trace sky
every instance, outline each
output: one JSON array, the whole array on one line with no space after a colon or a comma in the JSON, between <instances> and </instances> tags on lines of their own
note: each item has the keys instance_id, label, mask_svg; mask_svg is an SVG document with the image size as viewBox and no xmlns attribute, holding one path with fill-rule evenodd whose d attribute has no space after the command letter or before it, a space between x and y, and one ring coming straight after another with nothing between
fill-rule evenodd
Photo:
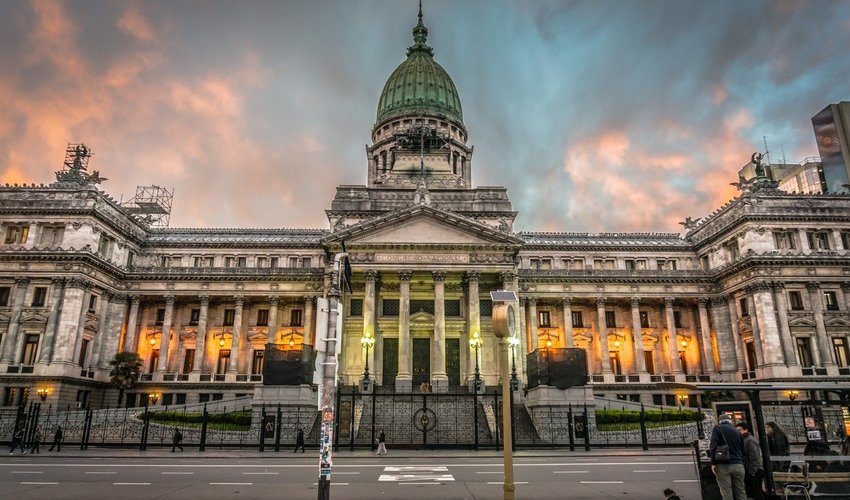
<instances>
[{"instance_id":1,"label":"sky","mask_svg":"<svg viewBox=\"0 0 850 500\"><path fill-rule=\"evenodd\" d=\"M850 99L850 1L619 1L424 0L424 18L437 62L451 75L460 95L473 155L474 185L505 185L519 215L513 229L526 231L631 232L678 232L685 217L703 217L736 195L737 172L767 140L771 162L796 162L817 154L810 118L830 103ZM325 215L338 184L365 184L367 172L365 145L369 143L379 95L388 76L404 59L418 11L416 0L328 1L115 1L3 0L0 4L0 183L50 183L61 167L67 143L84 142L95 151L89 167L108 179L100 187L118 201L132 197L138 185L159 185L175 190L170 227L328 227Z\"/></svg>"}]
</instances>

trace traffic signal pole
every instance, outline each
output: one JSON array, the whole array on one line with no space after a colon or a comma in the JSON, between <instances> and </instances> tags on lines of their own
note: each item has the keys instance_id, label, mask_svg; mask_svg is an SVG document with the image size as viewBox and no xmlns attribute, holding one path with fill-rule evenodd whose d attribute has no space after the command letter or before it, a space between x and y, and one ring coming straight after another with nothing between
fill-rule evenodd
<instances>
[{"instance_id":1,"label":"traffic signal pole","mask_svg":"<svg viewBox=\"0 0 850 500\"><path fill-rule=\"evenodd\" d=\"M320 398L321 423L320 444L320 472L318 482L318 500L330 500L330 484L335 418L335 408L337 385L337 368L338 362L336 354L336 338L339 302L341 296L340 279L340 272L342 260L348 258L348 253L338 253L334 259L331 285L328 295L328 319L327 338L323 339L325 343L322 384L322 390Z\"/></svg>"}]
</instances>

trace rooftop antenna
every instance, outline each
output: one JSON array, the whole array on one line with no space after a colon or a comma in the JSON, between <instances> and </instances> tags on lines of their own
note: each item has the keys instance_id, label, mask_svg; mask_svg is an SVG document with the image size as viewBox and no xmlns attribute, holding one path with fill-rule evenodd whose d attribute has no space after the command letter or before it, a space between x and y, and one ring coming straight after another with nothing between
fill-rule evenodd
<instances>
[{"instance_id":1,"label":"rooftop antenna","mask_svg":"<svg viewBox=\"0 0 850 500\"><path fill-rule=\"evenodd\" d=\"M785 164L787 163L786 156L784 150L784 144L781 144L780 147L781 147L782 157L782 163Z\"/></svg>"}]
</instances>

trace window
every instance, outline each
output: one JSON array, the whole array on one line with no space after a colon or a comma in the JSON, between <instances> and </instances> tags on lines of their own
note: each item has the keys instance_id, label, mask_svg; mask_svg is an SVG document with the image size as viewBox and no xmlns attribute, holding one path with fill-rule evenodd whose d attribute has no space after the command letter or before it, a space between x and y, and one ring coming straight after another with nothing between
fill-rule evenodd
<instances>
[{"instance_id":1,"label":"window","mask_svg":"<svg viewBox=\"0 0 850 500\"><path fill-rule=\"evenodd\" d=\"M28 225L12 225L7 228L5 240L5 244L10 244L21 245L25 243L27 239L28 235L29 227Z\"/></svg>"},{"instance_id":2,"label":"window","mask_svg":"<svg viewBox=\"0 0 850 500\"><path fill-rule=\"evenodd\" d=\"M268 267L268 258L266 257L257 257L256 262L256 267L259 268L263 268Z\"/></svg>"},{"instance_id":3,"label":"window","mask_svg":"<svg viewBox=\"0 0 850 500\"><path fill-rule=\"evenodd\" d=\"M611 368L615 375L622 375L622 367L620 357L620 352L616 351L609 352Z\"/></svg>"},{"instance_id":4,"label":"window","mask_svg":"<svg viewBox=\"0 0 850 500\"><path fill-rule=\"evenodd\" d=\"M801 367L805 368L813 366L813 360L811 350L810 341L808 337L796 337L796 342L797 352L799 360Z\"/></svg>"},{"instance_id":5,"label":"window","mask_svg":"<svg viewBox=\"0 0 850 500\"><path fill-rule=\"evenodd\" d=\"M165 309L163 308L162 308L157 309L157 310L155 322L155 326L162 326L164 322L165 313Z\"/></svg>"},{"instance_id":6,"label":"window","mask_svg":"<svg viewBox=\"0 0 850 500\"><path fill-rule=\"evenodd\" d=\"M756 348L754 342L746 342L745 345L746 359L748 367L748 371L755 371L757 366Z\"/></svg>"},{"instance_id":7,"label":"window","mask_svg":"<svg viewBox=\"0 0 850 500\"><path fill-rule=\"evenodd\" d=\"M637 259L636 262L636 269L639 270L646 270L647 268L647 260L645 259Z\"/></svg>"},{"instance_id":8,"label":"window","mask_svg":"<svg viewBox=\"0 0 850 500\"><path fill-rule=\"evenodd\" d=\"M21 360L21 364L26 365L34 365L36 361L36 356L39 340L39 335L33 334L29 334L25 336L22 356Z\"/></svg>"},{"instance_id":9,"label":"window","mask_svg":"<svg viewBox=\"0 0 850 500\"><path fill-rule=\"evenodd\" d=\"M78 361L79 366L83 367L85 365L87 357L90 340L88 339L82 339L81 344Z\"/></svg>"},{"instance_id":10,"label":"window","mask_svg":"<svg viewBox=\"0 0 850 500\"><path fill-rule=\"evenodd\" d=\"M846 367L850 366L850 349L848 349L847 337L834 337L832 340L835 361L838 367Z\"/></svg>"},{"instance_id":11,"label":"window","mask_svg":"<svg viewBox=\"0 0 850 500\"><path fill-rule=\"evenodd\" d=\"M575 270L584 270L584 260L579 258L566 258L562 260L562 265L564 269Z\"/></svg>"},{"instance_id":12,"label":"window","mask_svg":"<svg viewBox=\"0 0 850 500\"><path fill-rule=\"evenodd\" d=\"M166 268L170 267L171 263L171 258L168 256L160 256L160 266Z\"/></svg>"},{"instance_id":13,"label":"window","mask_svg":"<svg viewBox=\"0 0 850 500\"><path fill-rule=\"evenodd\" d=\"M46 301L47 289L46 287L36 287L33 294L32 307L43 307Z\"/></svg>"},{"instance_id":14,"label":"window","mask_svg":"<svg viewBox=\"0 0 850 500\"><path fill-rule=\"evenodd\" d=\"M686 351L680 350L679 353L679 360L681 369L683 373L688 374L688 368Z\"/></svg>"},{"instance_id":15,"label":"window","mask_svg":"<svg viewBox=\"0 0 850 500\"><path fill-rule=\"evenodd\" d=\"M99 241L97 254L103 257L108 257L111 248L113 243L113 239L105 235L101 235L101 237Z\"/></svg>"},{"instance_id":16,"label":"window","mask_svg":"<svg viewBox=\"0 0 850 500\"><path fill-rule=\"evenodd\" d=\"M640 311L639 314L640 324L641 328L650 328L649 319L649 313L646 311Z\"/></svg>"},{"instance_id":17,"label":"window","mask_svg":"<svg viewBox=\"0 0 850 500\"><path fill-rule=\"evenodd\" d=\"M605 316L606 326L610 328L614 328L618 325L616 325L616 320L615 311L609 311L605 310Z\"/></svg>"},{"instance_id":18,"label":"window","mask_svg":"<svg viewBox=\"0 0 850 500\"><path fill-rule=\"evenodd\" d=\"M185 351L182 371L181 373L185 374L189 373L193 370L194 366L194 362L195 350L193 349L186 349Z\"/></svg>"},{"instance_id":19,"label":"window","mask_svg":"<svg viewBox=\"0 0 850 500\"><path fill-rule=\"evenodd\" d=\"M399 316L400 306L398 299L384 299L382 302L382 316Z\"/></svg>"},{"instance_id":20,"label":"window","mask_svg":"<svg viewBox=\"0 0 850 500\"><path fill-rule=\"evenodd\" d=\"M133 251L128 251L127 258L127 266L129 267L133 266L135 254Z\"/></svg>"},{"instance_id":21,"label":"window","mask_svg":"<svg viewBox=\"0 0 850 500\"><path fill-rule=\"evenodd\" d=\"M362 316L363 314L362 309L363 311L363 299L354 299L350 299L349 312L349 316Z\"/></svg>"},{"instance_id":22,"label":"window","mask_svg":"<svg viewBox=\"0 0 850 500\"><path fill-rule=\"evenodd\" d=\"M158 366L159 349L152 349L150 352L149 365L148 369L148 373L152 373L155 372Z\"/></svg>"},{"instance_id":23,"label":"window","mask_svg":"<svg viewBox=\"0 0 850 500\"><path fill-rule=\"evenodd\" d=\"M699 261L700 263L700 267L701 269L706 271L710 270L710 266L709 257L707 256L702 256Z\"/></svg>"},{"instance_id":24,"label":"window","mask_svg":"<svg viewBox=\"0 0 850 500\"><path fill-rule=\"evenodd\" d=\"M199 268L197 267L202 267L203 261L202 257L196 256L194 257L193 258L193 267Z\"/></svg>"},{"instance_id":25,"label":"window","mask_svg":"<svg viewBox=\"0 0 850 500\"><path fill-rule=\"evenodd\" d=\"M204 267L214 267L214 257L210 256L206 257L204 257Z\"/></svg>"},{"instance_id":26,"label":"window","mask_svg":"<svg viewBox=\"0 0 850 500\"><path fill-rule=\"evenodd\" d=\"M659 270L677 270L677 261L674 259L658 259L656 263Z\"/></svg>"},{"instance_id":27,"label":"window","mask_svg":"<svg viewBox=\"0 0 850 500\"><path fill-rule=\"evenodd\" d=\"M739 246L736 238L724 244L723 247L726 251L729 260L736 260L739 256Z\"/></svg>"},{"instance_id":28,"label":"window","mask_svg":"<svg viewBox=\"0 0 850 500\"><path fill-rule=\"evenodd\" d=\"M216 371L217 374L222 374L226 373L230 358L231 351L228 349L220 349L218 358L217 362Z\"/></svg>"},{"instance_id":29,"label":"window","mask_svg":"<svg viewBox=\"0 0 850 500\"><path fill-rule=\"evenodd\" d=\"M257 312L257 323L256 321L257 326L268 326L269 316L269 309L259 309Z\"/></svg>"},{"instance_id":30,"label":"window","mask_svg":"<svg viewBox=\"0 0 850 500\"><path fill-rule=\"evenodd\" d=\"M175 404L178 405L185 405L186 403L186 393L176 393L175 396Z\"/></svg>"},{"instance_id":31,"label":"window","mask_svg":"<svg viewBox=\"0 0 850 500\"><path fill-rule=\"evenodd\" d=\"M98 297L98 296L93 294L89 296L88 312L94 313L96 312Z\"/></svg>"},{"instance_id":32,"label":"window","mask_svg":"<svg viewBox=\"0 0 850 500\"><path fill-rule=\"evenodd\" d=\"M830 250L829 236L827 231L810 231L806 233L808 239L809 245L811 249L817 251L821 251Z\"/></svg>"},{"instance_id":33,"label":"window","mask_svg":"<svg viewBox=\"0 0 850 500\"><path fill-rule=\"evenodd\" d=\"M549 310L538 310L538 325L541 327L551 327L550 314Z\"/></svg>"},{"instance_id":34,"label":"window","mask_svg":"<svg viewBox=\"0 0 850 500\"><path fill-rule=\"evenodd\" d=\"M790 305L791 310L798 311L804 309L801 292L797 291L789 291L788 293Z\"/></svg>"},{"instance_id":35,"label":"window","mask_svg":"<svg viewBox=\"0 0 850 500\"><path fill-rule=\"evenodd\" d=\"M230 256L226 257L225 258L225 266L226 268L230 268L234 267L235 262L235 258Z\"/></svg>"},{"instance_id":36,"label":"window","mask_svg":"<svg viewBox=\"0 0 850 500\"><path fill-rule=\"evenodd\" d=\"M492 300L488 299L479 299L479 310L480 316L485 317L492 317Z\"/></svg>"},{"instance_id":37,"label":"window","mask_svg":"<svg viewBox=\"0 0 850 500\"><path fill-rule=\"evenodd\" d=\"M310 268L311 266L311 258L309 257L303 257L301 267L304 268Z\"/></svg>"},{"instance_id":38,"label":"window","mask_svg":"<svg viewBox=\"0 0 850 500\"><path fill-rule=\"evenodd\" d=\"M223 326L233 326L235 319L235 309L225 309L223 319Z\"/></svg>"},{"instance_id":39,"label":"window","mask_svg":"<svg viewBox=\"0 0 850 500\"><path fill-rule=\"evenodd\" d=\"M626 259L625 262L625 269L628 270L635 270L636 268L635 260L633 259Z\"/></svg>"},{"instance_id":40,"label":"window","mask_svg":"<svg viewBox=\"0 0 850 500\"><path fill-rule=\"evenodd\" d=\"M264 369L264 350L255 350L253 354L252 367L251 374L262 374Z\"/></svg>"},{"instance_id":41,"label":"window","mask_svg":"<svg viewBox=\"0 0 850 500\"><path fill-rule=\"evenodd\" d=\"M653 401L653 405L660 406L664 405L663 395L661 394L653 394L652 397Z\"/></svg>"},{"instance_id":42,"label":"window","mask_svg":"<svg viewBox=\"0 0 850 500\"><path fill-rule=\"evenodd\" d=\"M200 314L200 309L191 309L190 314L189 326L197 326L199 322Z\"/></svg>"},{"instance_id":43,"label":"window","mask_svg":"<svg viewBox=\"0 0 850 500\"><path fill-rule=\"evenodd\" d=\"M246 257L238 257L237 260L237 267L242 268L246 267L247 259Z\"/></svg>"},{"instance_id":44,"label":"window","mask_svg":"<svg viewBox=\"0 0 850 500\"><path fill-rule=\"evenodd\" d=\"M580 311L572 311L571 314L573 327L577 327L580 328L584 327L583 320L582 312Z\"/></svg>"},{"instance_id":45,"label":"window","mask_svg":"<svg viewBox=\"0 0 850 500\"><path fill-rule=\"evenodd\" d=\"M288 267L290 268L294 268L298 267L298 258L296 257L290 257L289 259L289 263Z\"/></svg>"},{"instance_id":46,"label":"window","mask_svg":"<svg viewBox=\"0 0 850 500\"><path fill-rule=\"evenodd\" d=\"M841 237L842 245L845 250L850 250L850 231L842 231L841 233Z\"/></svg>"},{"instance_id":47,"label":"window","mask_svg":"<svg viewBox=\"0 0 850 500\"><path fill-rule=\"evenodd\" d=\"M40 245L46 247L57 247L61 245L64 232L64 226L45 226L42 231Z\"/></svg>"},{"instance_id":48,"label":"window","mask_svg":"<svg viewBox=\"0 0 850 500\"><path fill-rule=\"evenodd\" d=\"M292 309L290 316L290 326L302 326L303 315L303 311L300 309Z\"/></svg>"},{"instance_id":49,"label":"window","mask_svg":"<svg viewBox=\"0 0 850 500\"><path fill-rule=\"evenodd\" d=\"M676 310L677 311L673 311L674 322L674 326L677 328L682 328L681 313L680 311Z\"/></svg>"},{"instance_id":50,"label":"window","mask_svg":"<svg viewBox=\"0 0 850 500\"><path fill-rule=\"evenodd\" d=\"M839 310L839 305L838 305L836 292L831 291L823 292L825 308L831 311Z\"/></svg>"},{"instance_id":51,"label":"window","mask_svg":"<svg viewBox=\"0 0 850 500\"><path fill-rule=\"evenodd\" d=\"M433 300L410 300L410 311L412 315L419 312L425 312L429 314L434 315L435 313Z\"/></svg>"},{"instance_id":52,"label":"window","mask_svg":"<svg viewBox=\"0 0 850 500\"><path fill-rule=\"evenodd\" d=\"M743 298L739 299L739 305L740 313L741 317L748 317L749 315L748 305L747 300L746 298Z\"/></svg>"},{"instance_id":53,"label":"window","mask_svg":"<svg viewBox=\"0 0 850 500\"><path fill-rule=\"evenodd\" d=\"M655 365L653 351L649 350L644 350L644 358L646 369L649 374L654 374L656 373L655 369Z\"/></svg>"},{"instance_id":54,"label":"window","mask_svg":"<svg viewBox=\"0 0 850 500\"><path fill-rule=\"evenodd\" d=\"M611 270L616 269L616 261L613 259L594 259L594 265L593 263L594 270Z\"/></svg>"},{"instance_id":55,"label":"window","mask_svg":"<svg viewBox=\"0 0 850 500\"><path fill-rule=\"evenodd\" d=\"M444 300L444 308L445 316L450 317L457 317L461 316L460 300Z\"/></svg>"},{"instance_id":56,"label":"window","mask_svg":"<svg viewBox=\"0 0 850 500\"><path fill-rule=\"evenodd\" d=\"M272 268L277 268L278 266L278 261L279 261L278 257L271 257L269 261L269 267Z\"/></svg>"},{"instance_id":57,"label":"window","mask_svg":"<svg viewBox=\"0 0 850 500\"><path fill-rule=\"evenodd\" d=\"M791 250L796 249L795 235L793 231L778 231L774 233L774 242L777 250Z\"/></svg>"},{"instance_id":58,"label":"window","mask_svg":"<svg viewBox=\"0 0 850 500\"><path fill-rule=\"evenodd\" d=\"M540 269L544 270L548 270L552 269L552 260L547 258L545 259L541 259L540 262Z\"/></svg>"},{"instance_id":59,"label":"window","mask_svg":"<svg viewBox=\"0 0 850 500\"><path fill-rule=\"evenodd\" d=\"M9 300L11 291L11 287L5 286L0 287L0 307L7 307L9 304Z\"/></svg>"},{"instance_id":60,"label":"window","mask_svg":"<svg viewBox=\"0 0 850 500\"><path fill-rule=\"evenodd\" d=\"M165 406L169 406L173 404L173 394L171 393L163 393L162 396L162 404Z\"/></svg>"},{"instance_id":61,"label":"window","mask_svg":"<svg viewBox=\"0 0 850 500\"><path fill-rule=\"evenodd\" d=\"M202 403L209 402L210 400L210 394L206 393L199 393L199 402Z\"/></svg>"}]
</instances>

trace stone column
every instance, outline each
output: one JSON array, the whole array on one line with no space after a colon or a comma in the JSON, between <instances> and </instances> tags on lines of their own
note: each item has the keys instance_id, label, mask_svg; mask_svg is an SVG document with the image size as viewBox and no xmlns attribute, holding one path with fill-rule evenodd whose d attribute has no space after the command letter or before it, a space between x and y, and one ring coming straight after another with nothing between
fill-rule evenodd
<instances>
[{"instance_id":1,"label":"stone column","mask_svg":"<svg viewBox=\"0 0 850 500\"><path fill-rule=\"evenodd\" d=\"M315 346L314 331L314 326L315 322L314 319L316 298L311 296L306 298L305 301L304 332L303 339L304 343Z\"/></svg>"},{"instance_id":2,"label":"stone column","mask_svg":"<svg viewBox=\"0 0 850 500\"><path fill-rule=\"evenodd\" d=\"M845 310L850 311L850 281L846 281L841 284L841 291L843 292L844 298Z\"/></svg>"},{"instance_id":3,"label":"stone column","mask_svg":"<svg viewBox=\"0 0 850 500\"><path fill-rule=\"evenodd\" d=\"M277 343L279 297L277 295L269 296L269 312L267 336L267 342L273 344ZM203 308L201 313L203 315Z\"/></svg>"},{"instance_id":4,"label":"stone column","mask_svg":"<svg viewBox=\"0 0 850 500\"><path fill-rule=\"evenodd\" d=\"M444 292L444 286L445 272L433 272L435 296L434 307L435 308L433 350L434 360L433 364L434 368L434 372L432 375L432 384L435 392L445 392L448 388L448 379L446 371L445 340L445 315Z\"/></svg>"},{"instance_id":5,"label":"stone column","mask_svg":"<svg viewBox=\"0 0 850 500\"><path fill-rule=\"evenodd\" d=\"M677 335L673 307L674 298L670 297L664 298L665 306L666 319L668 334L668 344L667 342L669 360L671 371L674 375L682 373L681 364L679 359Z\"/></svg>"},{"instance_id":6,"label":"stone column","mask_svg":"<svg viewBox=\"0 0 850 500\"><path fill-rule=\"evenodd\" d=\"M412 272L408 271L402 271L398 273L400 282L399 320L398 365L398 372L396 378L396 390L400 392L411 392L412 388L412 365L411 350L410 327L410 281L412 277Z\"/></svg>"},{"instance_id":7,"label":"stone column","mask_svg":"<svg viewBox=\"0 0 850 500\"><path fill-rule=\"evenodd\" d=\"M746 298L750 315L752 334L756 355L758 368L762 368L765 363L765 359L761 335L761 329L759 323L759 319L757 315L756 307L753 295L753 289L749 288L746 292Z\"/></svg>"},{"instance_id":8,"label":"stone column","mask_svg":"<svg viewBox=\"0 0 850 500\"><path fill-rule=\"evenodd\" d=\"M361 336L369 336L375 339L375 347L377 347L377 343L375 323L375 316L376 292L375 285L377 274L373 269L364 271L365 288L362 313L363 317L363 323L361 332ZM363 357L363 363L361 363L361 371L367 362L372 369L373 375L378 370L375 370L374 355L374 348L369 351L369 359ZM357 338L353 340L359 344L361 338ZM360 354L366 355L361 348Z\"/></svg>"},{"instance_id":9,"label":"stone column","mask_svg":"<svg viewBox=\"0 0 850 500\"><path fill-rule=\"evenodd\" d=\"M564 327L565 342L567 348L574 348L574 334L572 321L571 298L565 296L562 300L562 305L564 321L563 323Z\"/></svg>"},{"instance_id":10,"label":"stone column","mask_svg":"<svg viewBox=\"0 0 850 500\"><path fill-rule=\"evenodd\" d=\"M104 346L107 340L109 321L113 314L112 309L112 294L108 292L104 292L100 298L100 310L98 316L98 328L92 343L91 350L90 364L96 367L100 367L101 356L104 351Z\"/></svg>"},{"instance_id":11,"label":"stone column","mask_svg":"<svg viewBox=\"0 0 850 500\"><path fill-rule=\"evenodd\" d=\"M242 315L243 315L244 297L242 296L236 296L235 301L236 307L234 317L234 323L232 332L231 353L227 369L227 373L238 373L238 367L239 351L241 347Z\"/></svg>"},{"instance_id":12,"label":"stone column","mask_svg":"<svg viewBox=\"0 0 850 500\"><path fill-rule=\"evenodd\" d=\"M64 286L64 280L60 278L52 278L52 296L49 309L45 333L39 357L39 363L52 363L52 358L56 331L59 313L62 301Z\"/></svg>"},{"instance_id":13,"label":"stone column","mask_svg":"<svg viewBox=\"0 0 850 500\"><path fill-rule=\"evenodd\" d=\"M100 361L99 366L104 369L109 369L109 362L113 359L116 354L120 352L119 348L122 332L122 327L127 310L127 296L119 294L110 294L109 300L110 306L110 310L105 340L103 348L100 352Z\"/></svg>"},{"instance_id":14,"label":"stone column","mask_svg":"<svg viewBox=\"0 0 850 500\"><path fill-rule=\"evenodd\" d=\"M200 306L199 315L197 328L195 354L196 359L192 372L204 372L207 358L206 353L207 347L206 343L209 301L209 295L199 295ZM272 309L274 313L270 313L270 322L273 315L276 320L277 297L272 297ZM270 341L274 337L270 334Z\"/></svg>"},{"instance_id":15,"label":"stone column","mask_svg":"<svg viewBox=\"0 0 850 500\"><path fill-rule=\"evenodd\" d=\"M711 308L710 311L712 323L715 329L716 335L717 363L719 363L716 367L719 372L726 373L734 373L738 371L737 359L735 354L734 337L733 337L729 320L728 305L725 297L712 297L710 304Z\"/></svg>"},{"instance_id":16,"label":"stone column","mask_svg":"<svg viewBox=\"0 0 850 500\"><path fill-rule=\"evenodd\" d=\"M700 326L701 355L703 359L703 365L707 374L712 374L716 372L714 357L711 339L711 332L707 308L708 300L704 298L700 298L698 302L698 310Z\"/></svg>"},{"instance_id":17,"label":"stone column","mask_svg":"<svg viewBox=\"0 0 850 500\"><path fill-rule=\"evenodd\" d=\"M657 361L657 374L663 374L672 372L672 368L668 360L668 356L665 351L664 326L664 306L659 304L652 307L655 318L655 328L657 336L657 340L655 344L654 354Z\"/></svg>"},{"instance_id":18,"label":"stone column","mask_svg":"<svg viewBox=\"0 0 850 500\"><path fill-rule=\"evenodd\" d=\"M181 337L181 333L183 325L183 316L185 309L185 305L181 306L175 303L175 311L173 315L172 326L174 332L171 338L167 367L167 371L178 373L181 371L180 361L183 357L185 350L185 346Z\"/></svg>"},{"instance_id":19,"label":"stone column","mask_svg":"<svg viewBox=\"0 0 850 500\"><path fill-rule=\"evenodd\" d=\"M53 344L53 350L50 362L72 363L78 326L84 316L86 304L84 304L85 288L86 284L82 280L71 279L66 280L58 322L57 331Z\"/></svg>"},{"instance_id":20,"label":"stone column","mask_svg":"<svg viewBox=\"0 0 850 500\"><path fill-rule=\"evenodd\" d=\"M788 366L798 366L796 358L794 342L790 329L788 318L788 308L784 283L780 282L773 282L772 285L774 300L776 305L778 324L780 332L780 337L784 362Z\"/></svg>"},{"instance_id":21,"label":"stone column","mask_svg":"<svg viewBox=\"0 0 850 500\"><path fill-rule=\"evenodd\" d=\"M17 359L20 353L16 350L16 346L19 342L18 335L20 324L20 318L24 305L27 288L29 282L29 278L16 278L10 320L6 335L3 335L2 358L0 358L0 363L17 364Z\"/></svg>"},{"instance_id":22,"label":"stone column","mask_svg":"<svg viewBox=\"0 0 850 500\"><path fill-rule=\"evenodd\" d=\"M467 373L467 382L474 380L474 370L476 359L476 350L469 347L469 339L472 339L476 333L481 337L480 321L479 298L479 273L475 271L471 271L466 273L468 289L468 322L467 341L460 347L465 348L468 354Z\"/></svg>"},{"instance_id":23,"label":"stone column","mask_svg":"<svg viewBox=\"0 0 850 500\"><path fill-rule=\"evenodd\" d=\"M528 352L532 352L539 349L538 319L537 308L536 309L537 299L535 296L529 296L527 302L529 333L529 339Z\"/></svg>"},{"instance_id":24,"label":"stone column","mask_svg":"<svg viewBox=\"0 0 850 500\"><path fill-rule=\"evenodd\" d=\"M832 232L835 250L840 252L846 250L843 246L840 229L834 228L833 227Z\"/></svg>"},{"instance_id":25,"label":"stone column","mask_svg":"<svg viewBox=\"0 0 850 500\"><path fill-rule=\"evenodd\" d=\"M744 351L742 339L739 328L738 302L734 295L727 296L727 303L729 308L730 322L733 339L733 343L739 371L747 371L747 364Z\"/></svg>"},{"instance_id":26,"label":"stone column","mask_svg":"<svg viewBox=\"0 0 850 500\"><path fill-rule=\"evenodd\" d=\"M138 321L140 298L137 294L130 296L130 310L128 316L124 344L122 349L126 352L138 352Z\"/></svg>"},{"instance_id":27,"label":"stone column","mask_svg":"<svg viewBox=\"0 0 850 500\"><path fill-rule=\"evenodd\" d=\"M174 309L174 303L175 299L173 295L167 295L165 298L166 304L163 322L161 329L159 357L158 355L157 372L164 372L168 370L168 356L171 340L171 327L173 319Z\"/></svg>"},{"instance_id":28,"label":"stone column","mask_svg":"<svg viewBox=\"0 0 850 500\"><path fill-rule=\"evenodd\" d=\"M811 252L811 248L808 240L807 233L805 229L799 229L799 232L798 232L801 245L800 246L802 253L806 254Z\"/></svg>"},{"instance_id":29,"label":"stone column","mask_svg":"<svg viewBox=\"0 0 850 500\"><path fill-rule=\"evenodd\" d=\"M613 374L612 373L608 343L608 338L607 325L605 315L605 299L602 297L597 297L597 328L593 339L596 349L595 349L601 365L603 375Z\"/></svg>"},{"instance_id":30,"label":"stone column","mask_svg":"<svg viewBox=\"0 0 850 500\"><path fill-rule=\"evenodd\" d=\"M644 347L642 333L642 328L640 320L640 312L639 308L640 302L640 297L631 297L631 309L632 329L634 352L634 363L636 374L647 374L644 355Z\"/></svg>"},{"instance_id":31,"label":"stone column","mask_svg":"<svg viewBox=\"0 0 850 500\"><path fill-rule=\"evenodd\" d=\"M820 283L816 282L808 282L806 286L810 294L810 298L815 322L817 351L819 351L821 365L827 368L828 372L833 371L835 367L832 354L832 348L829 337L826 331L824 320L824 308L823 295L820 288Z\"/></svg>"}]
</instances>

